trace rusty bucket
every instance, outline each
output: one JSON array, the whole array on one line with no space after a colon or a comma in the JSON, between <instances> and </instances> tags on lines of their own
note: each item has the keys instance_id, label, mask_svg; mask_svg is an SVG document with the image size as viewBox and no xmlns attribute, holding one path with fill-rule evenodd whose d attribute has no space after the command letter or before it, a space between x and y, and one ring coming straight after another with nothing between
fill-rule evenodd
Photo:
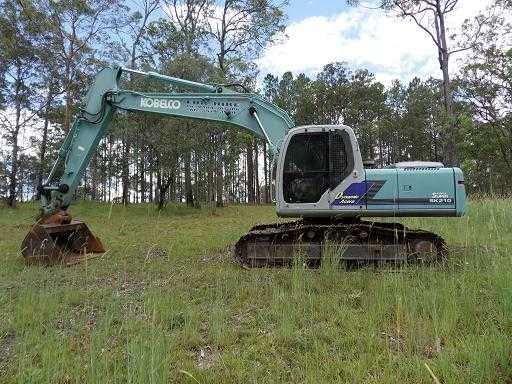
<instances>
[{"instance_id":1,"label":"rusty bucket","mask_svg":"<svg viewBox=\"0 0 512 384\"><path fill-rule=\"evenodd\" d=\"M71 220L71 218L65 211L40 220L35 224L22 242L22 253L27 264L32 264L53 265L58 264L69 265L78 263L96 255L106 251L100 239L94 236L85 223L77 220Z\"/></svg>"}]
</instances>

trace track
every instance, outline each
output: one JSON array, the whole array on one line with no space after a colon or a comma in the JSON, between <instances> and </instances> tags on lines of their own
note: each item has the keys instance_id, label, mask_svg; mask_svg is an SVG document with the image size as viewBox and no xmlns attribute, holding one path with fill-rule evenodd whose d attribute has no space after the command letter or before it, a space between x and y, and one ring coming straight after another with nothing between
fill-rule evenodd
<instances>
[{"instance_id":1,"label":"track","mask_svg":"<svg viewBox=\"0 0 512 384\"><path fill-rule=\"evenodd\" d=\"M235 247L235 259L244 265L251 267L278 266L288 266L299 260L310 267L317 267L326 259L343 260L357 262L364 262L393 261L397 262L412 261L429 262L441 259L445 255L446 247L444 240L439 236L431 232L408 228L398 223L386 223L356 220L351 222L344 222L326 223L311 221L300 220L286 223L254 226L247 234L240 238Z\"/></svg>"}]
</instances>

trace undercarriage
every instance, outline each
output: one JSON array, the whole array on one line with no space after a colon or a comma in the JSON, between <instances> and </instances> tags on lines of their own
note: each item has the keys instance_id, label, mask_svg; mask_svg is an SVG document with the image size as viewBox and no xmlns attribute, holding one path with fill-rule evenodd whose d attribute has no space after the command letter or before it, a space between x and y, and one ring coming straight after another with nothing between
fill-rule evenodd
<instances>
[{"instance_id":1,"label":"undercarriage","mask_svg":"<svg viewBox=\"0 0 512 384\"><path fill-rule=\"evenodd\" d=\"M247 267L284 266L289 266L298 261L310 267L318 267L326 260L333 261L362 262L430 262L442 259L446 253L446 246L444 240L439 236L431 232L408 228L399 223L390 223L355 220L330 221L302 220L277 224L261 225L254 226L247 234L240 238L235 247L235 259Z\"/></svg>"}]
</instances>

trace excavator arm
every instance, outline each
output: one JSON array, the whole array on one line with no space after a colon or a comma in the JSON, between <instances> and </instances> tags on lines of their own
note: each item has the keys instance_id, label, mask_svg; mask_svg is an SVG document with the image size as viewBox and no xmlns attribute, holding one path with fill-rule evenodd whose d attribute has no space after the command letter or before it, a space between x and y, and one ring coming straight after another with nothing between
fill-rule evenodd
<instances>
[{"instance_id":1,"label":"excavator arm","mask_svg":"<svg viewBox=\"0 0 512 384\"><path fill-rule=\"evenodd\" d=\"M277 155L287 131L295 125L286 112L256 94L236 92L225 86L203 84L150 72L147 73L119 67L102 69L96 76L86 95L84 106L76 118L63 143L52 169L41 190L41 217L26 237L22 245L22 252L29 263L72 263L81 260L87 253L104 253L104 248L100 240L95 237L83 222L72 220L67 210L82 176L106 131L116 111L120 110L194 119L228 124L250 132L268 141L271 151ZM120 81L123 71L165 83L172 88L173 92L167 93L149 93L120 89Z\"/></svg>"},{"instance_id":2,"label":"excavator arm","mask_svg":"<svg viewBox=\"0 0 512 384\"><path fill-rule=\"evenodd\" d=\"M294 126L287 113L257 95L236 92L228 87L203 84L156 74L120 68L111 68L100 71L87 93L84 106L75 120L60 150L58 158L42 190L42 216L23 241L22 253L28 263L77 263L93 253L104 253L104 247L83 222L71 219L67 209L83 174L101 139L104 135L116 111L138 112L224 123L250 132L267 140L272 152L290 152L290 168L284 168L288 156L282 156L278 167L281 183L295 190L294 194L300 198L318 183L322 194L306 201L281 198L286 204L286 215L303 215L303 220L278 224L255 226L236 243L235 257L244 264L256 266L290 264L297 254L305 255L308 265L318 265L327 246L334 246L333 256L343 247L342 258L350 261L421 260L437 260L445 255L445 244L442 238L428 231L413 230L396 223L360 221L359 216L387 216L391 213L400 216L453 215L462 211L465 196L462 172L459 168L424 168L364 170L354 132L346 126L307 126L288 131ZM149 93L120 89L120 79L123 71L165 83L174 91L168 93ZM342 176L331 184L331 175ZM289 178L285 183L285 170ZM353 164L357 159L358 169ZM308 165L300 168L301 162Z\"/></svg>"},{"instance_id":3,"label":"excavator arm","mask_svg":"<svg viewBox=\"0 0 512 384\"><path fill-rule=\"evenodd\" d=\"M85 105L67 135L59 152L59 156L42 190L42 215L50 215L59 210L65 209L71 204L73 195L88 164L117 110L121 110L195 119L228 124L250 132L268 141L271 151L277 154L283 139L289 129L293 127L293 123L287 113L256 94L236 92L226 87L203 84L153 73L147 73L117 67L104 69L97 74L93 84L86 94ZM123 72L131 72L166 83L176 90L188 90L193 92L150 93L119 89L120 77ZM64 169L57 185L50 185L50 181L55 177L55 173L61 163L64 163Z\"/></svg>"}]
</instances>

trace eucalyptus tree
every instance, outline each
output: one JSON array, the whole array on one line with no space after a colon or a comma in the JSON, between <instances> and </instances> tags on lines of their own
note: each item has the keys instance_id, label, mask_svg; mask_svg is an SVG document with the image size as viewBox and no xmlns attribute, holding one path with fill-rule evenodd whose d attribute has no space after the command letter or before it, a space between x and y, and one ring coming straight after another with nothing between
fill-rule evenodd
<instances>
[{"instance_id":1,"label":"eucalyptus tree","mask_svg":"<svg viewBox=\"0 0 512 384\"><path fill-rule=\"evenodd\" d=\"M342 122L344 113L349 101L349 87L351 72L345 63L339 62L331 63L324 66L321 72L318 73L316 80L316 99L317 112L320 116L321 120L326 123L335 124Z\"/></svg>"},{"instance_id":2,"label":"eucalyptus tree","mask_svg":"<svg viewBox=\"0 0 512 384\"><path fill-rule=\"evenodd\" d=\"M119 14L112 21L112 31L116 33L116 38L110 42L111 50L110 54L120 63L134 69L152 61L153 50L147 47L147 35L150 24L157 16L160 6L160 0L135 0L127 4L119 4ZM145 202L146 192L146 174L145 170L146 146L143 140L144 136L144 128L141 124L144 119L138 116L132 119L130 124L123 124L116 133L120 136L123 148L122 155L122 194L121 199L123 204L128 204L131 185L130 166L135 162L139 171L139 177L133 179L135 187L140 184L141 201ZM135 160L130 155L130 150L136 151ZM135 199L138 199L138 191L136 187ZM135 148L131 147L136 144Z\"/></svg>"},{"instance_id":3,"label":"eucalyptus tree","mask_svg":"<svg viewBox=\"0 0 512 384\"><path fill-rule=\"evenodd\" d=\"M473 187L488 192L490 184L508 189L512 186L510 181L512 177L512 53L510 46L512 39L511 26L508 22L508 15L504 13L501 17L497 18L493 24L486 29L485 34L469 55L457 81L456 95L459 100L468 103L470 117L464 120L463 141L463 153L465 157L464 165L468 172ZM505 2L505 6L511 6Z\"/></svg>"},{"instance_id":4,"label":"eucalyptus tree","mask_svg":"<svg viewBox=\"0 0 512 384\"><path fill-rule=\"evenodd\" d=\"M256 68L253 61L257 58L262 48L267 44L275 40L285 28L284 22L285 16L282 10L287 1L277 2L273 0L219 0L210 2L207 30L208 36L212 42L212 49L216 57L219 70L219 81L226 82L251 83L246 85L254 87L254 80L256 73ZM226 130L220 127L213 137L217 143L216 154L216 206L223 206L223 171ZM253 145L257 152L258 140L255 139ZM250 166L249 171L254 168L257 174L257 168Z\"/></svg>"},{"instance_id":5,"label":"eucalyptus tree","mask_svg":"<svg viewBox=\"0 0 512 384\"><path fill-rule=\"evenodd\" d=\"M354 128L359 141L360 146L363 159L375 159L375 154L376 132L384 114L385 104L385 97L383 84L375 80L375 76L367 70L356 70L351 76L348 86L348 95L346 105L342 115L344 123Z\"/></svg>"},{"instance_id":6,"label":"eucalyptus tree","mask_svg":"<svg viewBox=\"0 0 512 384\"><path fill-rule=\"evenodd\" d=\"M201 53L206 41L206 26L208 14L209 0L163 0L162 8L167 18L152 23L149 28L148 38L158 57L158 64L162 71L178 77L196 81L207 81L204 70L205 58ZM181 132L178 140L186 150L183 155L184 169L185 199L188 206L196 206L192 182L192 164L193 148L190 135L186 137ZM192 123L185 120L182 124L188 129Z\"/></svg>"},{"instance_id":7,"label":"eucalyptus tree","mask_svg":"<svg viewBox=\"0 0 512 384\"><path fill-rule=\"evenodd\" d=\"M59 70L64 98L64 114L62 123L65 130L69 129L76 102L80 97L88 81L88 76L96 70L96 60L99 54L96 49L99 45L109 38L109 34L113 27L113 23L119 10L119 0L43 0L39 6L44 9L48 20L49 30L46 32L51 33L54 49L50 53L55 56Z\"/></svg>"},{"instance_id":8,"label":"eucalyptus tree","mask_svg":"<svg viewBox=\"0 0 512 384\"><path fill-rule=\"evenodd\" d=\"M286 71L281 77L277 85L277 93L274 99L274 103L286 111L292 116L294 115L296 107L295 105L294 84L294 77L291 71Z\"/></svg>"},{"instance_id":9,"label":"eucalyptus tree","mask_svg":"<svg viewBox=\"0 0 512 384\"><path fill-rule=\"evenodd\" d=\"M479 15L475 20L480 27L473 30L474 34L468 34L468 29L463 25L457 26L462 29L461 39L450 46L450 37L455 38L456 34L448 35L449 31L447 16L455 11L458 5L462 6L470 0L377 0L377 6L387 11L396 11L398 16L404 18L412 20L429 38L435 46L443 80L441 84L442 88L444 109L446 115L444 155L445 164L454 165L459 161L456 147L457 123L453 108L453 99L450 75L450 60L454 54L471 49L477 44L483 25L491 23L495 16L491 9L486 15ZM350 4L359 4L361 0L346 0Z\"/></svg>"},{"instance_id":10,"label":"eucalyptus tree","mask_svg":"<svg viewBox=\"0 0 512 384\"><path fill-rule=\"evenodd\" d=\"M439 94L438 89L438 83L430 79L424 82L418 78L414 78L409 84L406 90L404 104L405 112L402 118L402 129L405 135L404 140L405 148L407 156L404 160L414 159L412 160L440 161L439 140L442 125L439 117L441 113L439 106L442 98Z\"/></svg>"},{"instance_id":11,"label":"eucalyptus tree","mask_svg":"<svg viewBox=\"0 0 512 384\"><path fill-rule=\"evenodd\" d=\"M42 16L34 5L27 1L22 3L12 0L2 0L0 4L0 52L2 52L1 66L4 80L2 94L3 107L0 111L0 127L7 143L11 148L9 156L9 180L7 204L13 208L16 204L16 200L18 189L18 181L19 162L21 149L19 139L21 131L32 125L40 107L37 89L38 75L41 69L41 62L37 49L39 36L41 32L41 23L33 22Z\"/></svg>"},{"instance_id":12,"label":"eucalyptus tree","mask_svg":"<svg viewBox=\"0 0 512 384\"><path fill-rule=\"evenodd\" d=\"M260 0L217 0L209 10L210 14L208 20L208 32L214 43L214 50L221 73L225 76L232 75L236 69L243 68L245 63L250 62L256 58L263 47L279 38L284 30L285 15L282 10L288 1Z\"/></svg>"},{"instance_id":13,"label":"eucalyptus tree","mask_svg":"<svg viewBox=\"0 0 512 384\"><path fill-rule=\"evenodd\" d=\"M62 93L62 83L57 58L52 54L48 54L55 51L54 41L52 35L46 32L49 28L44 28L45 32L41 34L42 38L40 49L41 69L39 76L39 85L44 102L42 107L38 115L42 122L40 140L37 144L39 148L39 163L37 169L37 180L36 199L40 199L40 193L44 177L48 170L48 164L49 162L48 155L52 142L51 124L61 120L59 111L61 102L59 99ZM48 19L44 19L46 25Z\"/></svg>"}]
</instances>

